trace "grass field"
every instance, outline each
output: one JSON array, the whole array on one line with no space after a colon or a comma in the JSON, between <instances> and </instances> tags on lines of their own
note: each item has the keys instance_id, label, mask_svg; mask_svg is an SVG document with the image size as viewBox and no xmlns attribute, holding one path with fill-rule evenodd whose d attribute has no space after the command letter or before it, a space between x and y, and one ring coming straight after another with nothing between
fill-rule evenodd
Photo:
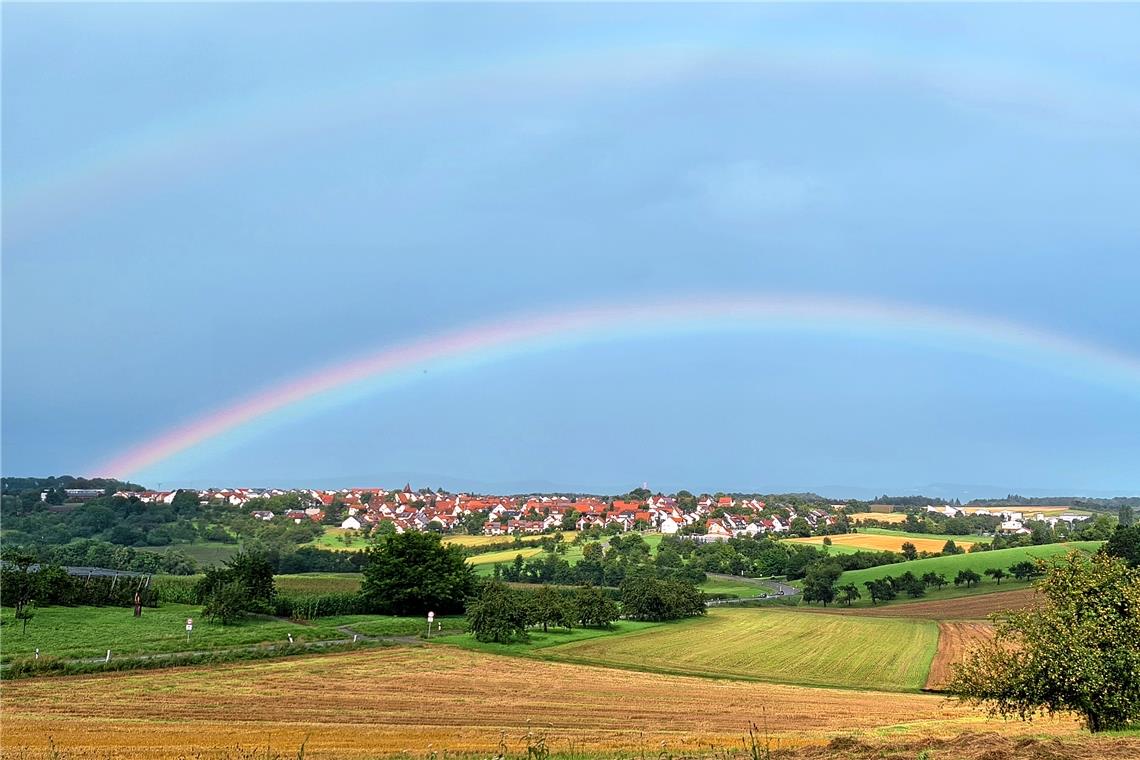
<instances>
[{"instance_id":1,"label":"grass field","mask_svg":"<svg viewBox=\"0 0 1140 760\"><path fill-rule=\"evenodd\" d=\"M843 573L839 581L840 585L853 583L864 593L863 582L890 576L896 577L908 571L920 577L927 572L943 573L950 582L960 570L970 569L980 574L987 568L1006 568L1022 560L1043 559L1078 549L1088 552L1095 551L1103 542L1089 541L1015 548L955 555L899 563ZM984 582L993 583L984 578Z\"/></svg>"},{"instance_id":2,"label":"grass field","mask_svg":"<svg viewBox=\"0 0 1140 760\"><path fill-rule=\"evenodd\" d=\"M770 593L773 589L761 583L742 581L731 581L712 577L697 586L707 594L713 594L743 598L754 597L766 593Z\"/></svg>"},{"instance_id":3,"label":"grass field","mask_svg":"<svg viewBox=\"0 0 1140 760\"><path fill-rule=\"evenodd\" d=\"M927 533L916 533L899 530L869 527L859 529L860 533L866 534L901 537L909 539L932 539L944 543L948 540L953 540L958 545L978 543L989 544L993 541L991 537L970 534L966 535L935 534Z\"/></svg>"},{"instance_id":4,"label":"grass field","mask_svg":"<svg viewBox=\"0 0 1140 760\"><path fill-rule=\"evenodd\" d=\"M157 671L15 681L0 691L5 757L51 757L49 739L57 751L94 757L144 758L215 757L224 749L231 757L296 756L304 740L306 757L320 760L426 756L444 751L491 758L502 739L511 757L526 757L527 736L541 735L555 756L637 755L712 756L711 747L736 747L751 721L769 726L774 748L825 743L834 736L879 740L956 735L965 730L1018 735L1052 733L1073 737L1077 726L1069 720L1041 720L1031 724L1003 723L934 695L866 692L639 673L487 654L435 645L416 648L401 647L264 662L222 665L208 669L180 668ZM247 754L232 753L239 744Z\"/></svg>"},{"instance_id":5,"label":"grass field","mask_svg":"<svg viewBox=\"0 0 1140 760\"><path fill-rule=\"evenodd\" d=\"M289 633L298 642L344 637L334 626L319 620L310 625L267 619L253 619L227 626L209 622L201 613L201 607L196 605L164 604L157 608L144 608L141 618L133 618L133 609L113 607L38 607L24 634L15 623L12 610L4 608L0 659L7 661L15 657L32 655L37 647L42 655L64 658L86 658L102 656L111 648L112 656L211 649L268 642L284 643ZM194 627L188 645L185 628L186 618L194 619Z\"/></svg>"},{"instance_id":6,"label":"grass field","mask_svg":"<svg viewBox=\"0 0 1140 760\"><path fill-rule=\"evenodd\" d=\"M858 533L841 534L830 536L832 549L840 548L858 550L900 552L903 544L907 542L913 543L918 551L941 552L947 539L888 531L871 531L875 529L867 529ZM785 539L790 542L822 545L824 537L811 537ZM973 542L967 537L959 537L954 540L961 548L968 548Z\"/></svg>"},{"instance_id":7,"label":"grass field","mask_svg":"<svg viewBox=\"0 0 1140 760\"><path fill-rule=\"evenodd\" d=\"M471 634L462 634L440 637L436 642L456 645L464 648L496 654L512 655L543 656L545 653L539 651L566 644L631 633L652 628L658 628L664 624L619 620L607 629L592 628L554 629L544 632L539 629L529 629L527 641L504 644L489 642L479 642Z\"/></svg>"},{"instance_id":8,"label":"grass field","mask_svg":"<svg viewBox=\"0 0 1140 760\"><path fill-rule=\"evenodd\" d=\"M924 684L937 647L937 624L920 620L826 616L779 609L713 609L706 618L673 624L659 629L571 644L546 651L551 656L582 663L684 674L739 678L808 685L903 691L919 690Z\"/></svg>"},{"instance_id":9,"label":"grass field","mask_svg":"<svg viewBox=\"0 0 1140 760\"><path fill-rule=\"evenodd\" d=\"M478 547L515 540L511 536L463 535L449 535L442 538L444 543L454 544L465 547ZM520 537L523 543L534 542L550 536L541 535L525 535ZM562 533L564 542L568 544L576 537L576 531L567 531Z\"/></svg>"},{"instance_id":10,"label":"grass field","mask_svg":"<svg viewBox=\"0 0 1140 760\"><path fill-rule=\"evenodd\" d=\"M530 548L514 548L507 550L495 552L490 552L472 556L467 559L468 564L477 567L485 565L489 567L497 563L512 563L517 555L522 555L525 560L541 553L542 549L535 547Z\"/></svg>"}]
</instances>

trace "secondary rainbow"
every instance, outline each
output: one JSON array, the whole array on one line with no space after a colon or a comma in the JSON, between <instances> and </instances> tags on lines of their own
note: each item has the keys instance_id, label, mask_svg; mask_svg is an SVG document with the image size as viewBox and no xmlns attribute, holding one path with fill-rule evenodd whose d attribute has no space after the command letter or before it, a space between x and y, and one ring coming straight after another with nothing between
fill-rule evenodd
<instances>
[{"instance_id":1,"label":"secondary rainbow","mask_svg":"<svg viewBox=\"0 0 1140 760\"><path fill-rule=\"evenodd\" d=\"M1140 396L1140 357L1006 320L903 304L816 297L713 295L696 298L647 302L626 306L601 306L556 313L524 315L464 328L381 349L270 387L129 449L92 470L92 475L127 478L159 463L289 410L302 412L323 402L337 403L338 393L347 401L350 389L367 390L367 383L432 367L459 367L556 350L580 343L635 339L640 336L714 332L796 331L893 339L989 356L996 361L1015 361L1119 388L1131 395Z\"/></svg>"}]
</instances>

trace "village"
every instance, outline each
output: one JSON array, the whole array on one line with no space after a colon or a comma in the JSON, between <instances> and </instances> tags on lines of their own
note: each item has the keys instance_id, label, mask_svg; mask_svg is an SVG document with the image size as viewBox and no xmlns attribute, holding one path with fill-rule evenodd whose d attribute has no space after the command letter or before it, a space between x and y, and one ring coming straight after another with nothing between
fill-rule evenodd
<instances>
[{"instance_id":1,"label":"village","mask_svg":"<svg viewBox=\"0 0 1140 760\"><path fill-rule=\"evenodd\" d=\"M781 502L769 504L761 498L724 495L679 496L658 494L635 498L542 495L504 496L453 494L425 489L413 490L410 484L399 490L360 488L333 490L301 489L207 489L198 492L201 504L213 503L248 510L251 517L264 521L287 520L299 524L305 521L328 524L331 513L341 529L367 533L377 529L399 533L416 530L450 533L470 533L473 515L484 517L478 532L488 536L507 536L590 529L612 532L647 530L669 535L681 533L703 542L763 534L846 532L847 503L810 505ZM925 511L947 517L990 516L1000 521L993 532L1008 535L1028 535L1035 521L1054 527L1058 522L1072 525L1088 518L1088 514L1035 512L1031 509L1005 510L926 505ZM115 494L148 503L171 503L177 491L122 492ZM274 497L296 496L297 508L276 512L258 506ZM889 505L871 504L869 517L895 509Z\"/></svg>"}]
</instances>

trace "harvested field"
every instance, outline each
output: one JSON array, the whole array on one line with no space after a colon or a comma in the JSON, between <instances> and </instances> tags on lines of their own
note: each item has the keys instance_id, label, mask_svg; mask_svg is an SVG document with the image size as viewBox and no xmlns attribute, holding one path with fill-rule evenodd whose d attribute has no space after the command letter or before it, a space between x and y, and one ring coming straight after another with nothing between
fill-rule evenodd
<instances>
[{"instance_id":1,"label":"harvested field","mask_svg":"<svg viewBox=\"0 0 1140 760\"><path fill-rule=\"evenodd\" d=\"M992 614L1025 608L1034 602L1035 592L1031 587L1016 590L974 594L950 599L911 602L903 601L877 606L852 608L834 607L823 609L805 606L799 607L797 611L809 610L834 614L844 614L875 617L891 617L933 620L985 620Z\"/></svg>"},{"instance_id":2,"label":"harvested field","mask_svg":"<svg viewBox=\"0 0 1140 760\"><path fill-rule=\"evenodd\" d=\"M857 524L865 521L872 520L887 523L901 523L906 521L907 515L903 513L857 513L850 516L850 521Z\"/></svg>"},{"instance_id":3,"label":"harvested field","mask_svg":"<svg viewBox=\"0 0 1140 760\"><path fill-rule=\"evenodd\" d=\"M596 638L544 650L543 656L588 664L718 677L729 677L811 685L900 691L921 689L937 647L937 626L922 620L857 618L853 616L815 615L786 609L713 609L706 618L676 623L624 635Z\"/></svg>"},{"instance_id":4,"label":"harvested field","mask_svg":"<svg viewBox=\"0 0 1140 760\"><path fill-rule=\"evenodd\" d=\"M994 629L990 624L974 622L942 622L939 626L939 636L938 649L930 670L925 688L929 690L940 690L949 682L954 664L962 661L967 651L972 647L990 640L994 637Z\"/></svg>"},{"instance_id":5,"label":"harvested field","mask_svg":"<svg viewBox=\"0 0 1140 760\"><path fill-rule=\"evenodd\" d=\"M416 757L444 751L494 755L502 731L510 754L524 756L527 732L542 733L553 753L648 752L678 754L711 754L710 746L737 748L749 722L769 723L774 747L824 744L837 735L861 740L953 737L964 731L1073 735L1078 725L1069 719L1006 724L935 695L825 689L641 673L483 654L442 645L338 654L269 662L11 682L0 693L4 719L3 757L49 757L49 735L60 752L119 758L234 757L235 746L292 757L307 736L306 757L351 759L408 753Z\"/></svg>"},{"instance_id":6,"label":"harvested field","mask_svg":"<svg viewBox=\"0 0 1140 760\"><path fill-rule=\"evenodd\" d=\"M836 738L823 747L806 747L772 754L784 760L912 760L916 758L955 760L1101 760L1107 759L1132 760L1140 759L1140 739L1083 736L1078 738L1061 738L1012 737L998 733L967 733L950 739L932 738L918 740L864 741L847 737Z\"/></svg>"},{"instance_id":7,"label":"harvested field","mask_svg":"<svg viewBox=\"0 0 1140 760\"><path fill-rule=\"evenodd\" d=\"M901 551L902 545L907 542L914 544L917 551L941 552L945 544L945 539L924 538L866 533L853 533L829 536L833 546L851 547L873 551ZM787 539L788 541L821 545L824 537L801 538ZM955 543L966 550L975 542L963 536L962 540L955 538Z\"/></svg>"}]
</instances>

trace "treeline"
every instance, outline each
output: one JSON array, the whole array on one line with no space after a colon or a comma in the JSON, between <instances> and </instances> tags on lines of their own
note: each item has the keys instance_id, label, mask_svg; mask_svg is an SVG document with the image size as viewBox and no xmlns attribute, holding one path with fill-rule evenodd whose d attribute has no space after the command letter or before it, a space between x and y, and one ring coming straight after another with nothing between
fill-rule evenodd
<instances>
[{"instance_id":1,"label":"treeline","mask_svg":"<svg viewBox=\"0 0 1140 760\"><path fill-rule=\"evenodd\" d=\"M620 586L630 574L637 572L664 580L674 580L697 584L706 581L706 575L702 570L685 564L680 558L667 555L663 560L660 552L653 558L651 547L639 533L613 535L607 547L579 535L574 542L582 546L583 558L573 565L561 556L566 550L566 546L561 540L548 542L544 553L525 561L519 554L511 564L494 566L494 578L510 582L565 585Z\"/></svg>"},{"instance_id":2,"label":"treeline","mask_svg":"<svg viewBox=\"0 0 1140 760\"><path fill-rule=\"evenodd\" d=\"M659 621L674 620L707 614L705 595L691 583L654 577L643 566L638 573L626 578L620 586L620 606L601 589L588 585L572 589L543 586L535 590L511 588L497 579L484 583L478 594L467 606L468 628L477 640L488 642L507 643L527 638L529 628L540 626L545 633L551 626L572 630L575 626L609 628L619 617L643 621Z\"/></svg>"},{"instance_id":3,"label":"treeline","mask_svg":"<svg viewBox=\"0 0 1140 760\"><path fill-rule=\"evenodd\" d=\"M35 614L36 607L53 605L132 606L137 597L141 605L153 606L157 605L157 595L146 577L118 576L71 576L62 566L39 564L31 555L9 555L0 568L0 605L14 609L15 619L21 622L23 630Z\"/></svg>"},{"instance_id":4,"label":"treeline","mask_svg":"<svg viewBox=\"0 0 1140 760\"><path fill-rule=\"evenodd\" d=\"M197 572L198 568L196 561L182 553L174 550L161 553L138 550L131 547L118 546L104 541L86 539L63 545L40 545L22 546L16 545L6 537L5 546L0 556L5 559L15 555L30 555L35 562L52 565L94 567L121 571L154 574L189 575Z\"/></svg>"},{"instance_id":5,"label":"treeline","mask_svg":"<svg viewBox=\"0 0 1140 760\"><path fill-rule=\"evenodd\" d=\"M0 477L0 485L3 495L18 496L22 495L31 496L38 500L42 491L57 489L101 489L107 495L120 491L142 491L146 489L141 485L109 478L89 478L64 475L45 477Z\"/></svg>"}]
</instances>

